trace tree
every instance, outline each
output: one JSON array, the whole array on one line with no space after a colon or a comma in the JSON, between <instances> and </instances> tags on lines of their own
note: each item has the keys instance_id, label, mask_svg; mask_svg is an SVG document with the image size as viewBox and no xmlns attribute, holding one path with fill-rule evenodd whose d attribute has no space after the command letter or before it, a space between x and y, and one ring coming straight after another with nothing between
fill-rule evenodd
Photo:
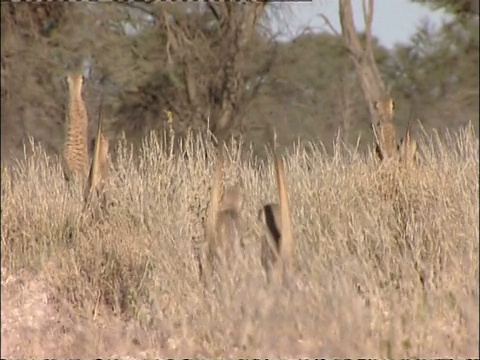
<instances>
[{"instance_id":1,"label":"tree","mask_svg":"<svg viewBox=\"0 0 480 360\"><path fill-rule=\"evenodd\" d=\"M394 91L405 98L411 101L416 109L416 116L421 119L424 126L433 126L441 128L454 126L478 118L479 104L479 42L478 25L474 19L467 21L459 21L452 19L442 24L439 29L432 28L428 22L423 23L411 38L409 43L396 46L392 55L392 59L385 68L386 75L395 80ZM474 125L478 130L478 121L474 121Z\"/></svg>"},{"instance_id":2,"label":"tree","mask_svg":"<svg viewBox=\"0 0 480 360\"><path fill-rule=\"evenodd\" d=\"M245 65L246 51L255 32L256 26L264 12L266 3L262 2L247 6L240 6L234 3L227 2L220 4L208 3L208 8L217 20L215 36L208 40L204 31L199 31L199 26L194 34L189 30L190 24L186 22L176 21L169 26L166 21L167 35L167 41L171 44L172 56L178 58L184 66L184 85L187 92L188 105L197 114L203 111L204 121L208 118L213 119L211 131L217 134L225 135L239 120L239 114L248 99L255 95L260 83L254 80ZM215 78L211 77L204 85L197 76L202 72L202 68L212 67ZM185 39L197 37L205 48L191 49ZM206 51L215 52L217 56L207 59L195 54ZM248 81L255 82L249 91L246 86ZM268 64L264 64L259 70L263 72L268 69ZM198 73L193 70L193 63L197 65ZM181 111L179 107L176 107L177 114Z\"/></svg>"},{"instance_id":3,"label":"tree","mask_svg":"<svg viewBox=\"0 0 480 360\"><path fill-rule=\"evenodd\" d=\"M412 2L420 3L431 7L434 9L442 8L451 13L458 15L479 15L479 0L417 0L412 0Z\"/></svg>"},{"instance_id":4,"label":"tree","mask_svg":"<svg viewBox=\"0 0 480 360\"><path fill-rule=\"evenodd\" d=\"M339 11L343 42L346 49L355 66L369 111L372 119L375 119L376 113L373 107L373 101L386 97L388 92L378 69L375 58L373 49L372 32L371 26L373 18L374 6L373 0L369 0L367 5L366 1L362 0L363 10L365 25L365 44L362 45L360 38L355 28L351 0L339 0Z\"/></svg>"},{"instance_id":5,"label":"tree","mask_svg":"<svg viewBox=\"0 0 480 360\"><path fill-rule=\"evenodd\" d=\"M224 136L229 133L241 130L245 110L263 84L262 80L269 71L275 55L273 36L265 31L261 19L265 20L265 8L270 5L262 3L244 5L236 3L209 4L125 3L81 4L33 4L1 3L2 29L2 121L2 135L2 150L9 149L21 153L23 140L29 135L42 142L49 153L58 153L61 146L66 100L65 84L62 79L70 68L86 65L91 69L84 94L90 119L96 118L100 90L105 92L106 133L112 138L124 132L129 140L139 143L148 130L161 129L168 125L166 113L173 113L173 126L180 137L189 129L206 129L208 125L216 135ZM8 152L2 151L2 159Z\"/></svg>"},{"instance_id":6,"label":"tree","mask_svg":"<svg viewBox=\"0 0 480 360\"><path fill-rule=\"evenodd\" d=\"M220 4L175 4L157 3L148 5L143 3L140 10L153 19L153 24L134 36L112 36L106 48L115 50L100 55L97 60L100 71L106 73L120 91L113 101L117 116L114 127L118 133L124 131L132 138L140 139L151 129L163 129L167 124L166 112L171 112L173 116L173 127L180 138L190 129L210 129L217 137L240 130L245 109L263 84L258 80L270 70L274 54L271 39L259 30L267 2L245 5L227 2Z\"/></svg>"}]
</instances>

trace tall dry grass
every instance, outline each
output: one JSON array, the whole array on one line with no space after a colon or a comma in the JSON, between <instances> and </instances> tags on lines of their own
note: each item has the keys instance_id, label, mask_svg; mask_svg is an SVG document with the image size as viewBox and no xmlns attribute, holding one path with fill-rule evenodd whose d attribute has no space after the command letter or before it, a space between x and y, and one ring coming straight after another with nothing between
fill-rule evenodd
<instances>
[{"instance_id":1,"label":"tall dry grass","mask_svg":"<svg viewBox=\"0 0 480 360\"><path fill-rule=\"evenodd\" d=\"M363 154L337 144L333 155L326 154L319 145L295 146L284 158L297 247L294 284L280 289L267 286L260 262L260 227L255 220L258 208L265 202L277 199L272 162L258 163L237 143L230 144L225 172L227 184L241 180L246 197L244 208L246 250L229 275L217 280L215 290L206 291L199 280L198 252L203 238L203 224L215 163L205 161L215 157L213 145L193 137L184 144L183 156L172 155L152 136L147 139L139 158L134 158L125 144L120 144L118 158L110 172L109 196L114 201L108 212L99 222L82 216L81 189L68 189L63 180L59 163L48 159L42 149L36 145L34 154L2 172L2 271L9 274L25 271L45 281L51 289L49 303L66 304L86 320L82 340L62 345L59 340L48 354L58 356L184 356L315 357L473 357L477 355L479 336L479 228L478 180L479 176L478 140L471 126L441 140L437 135L424 135L419 144L425 161L417 170L399 178L399 193L404 204L402 215L378 191L381 172L373 154ZM106 328L95 325L103 320L137 325L137 333L106 340ZM27 346L21 355L38 356L34 349ZM48 336L41 332L31 336Z\"/></svg>"}]
</instances>

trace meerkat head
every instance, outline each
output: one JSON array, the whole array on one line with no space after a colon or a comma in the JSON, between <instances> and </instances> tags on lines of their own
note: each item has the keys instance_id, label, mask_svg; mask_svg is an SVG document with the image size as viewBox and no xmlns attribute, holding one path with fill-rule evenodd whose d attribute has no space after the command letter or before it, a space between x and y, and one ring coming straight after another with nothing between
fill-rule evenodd
<instances>
[{"instance_id":1,"label":"meerkat head","mask_svg":"<svg viewBox=\"0 0 480 360\"><path fill-rule=\"evenodd\" d=\"M70 93L74 93L77 94L81 93L82 88L84 81L84 76L80 73L76 73L72 72L67 75L66 80Z\"/></svg>"},{"instance_id":2,"label":"meerkat head","mask_svg":"<svg viewBox=\"0 0 480 360\"><path fill-rule=\"evenodd\" d=\"M381 100L373 102L373 106L377 113L380 121L388 121L392 120L396 104L395 103L393 99L389 98L386 98Z\"/></svg>"}]
</instances>

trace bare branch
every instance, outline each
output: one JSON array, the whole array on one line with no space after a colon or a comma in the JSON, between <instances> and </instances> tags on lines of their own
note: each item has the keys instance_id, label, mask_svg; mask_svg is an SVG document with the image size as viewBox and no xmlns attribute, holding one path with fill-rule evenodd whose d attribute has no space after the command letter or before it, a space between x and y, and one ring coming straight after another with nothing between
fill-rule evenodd
<instances>
[{"instance_id":1,"label":"bare branch","mask_svg":"<svg viewBox=\"0 0 480 360\"><path fill-rule=\"evenodd\" d=\"M354 20L353 16L353 12L350 0L340 0L339 8L341 28L345 47L351 54L356 62L361 61L363 54L363 50L355 28Z\"/></svg>"},{"instance_id":2,"label":"bare branch","mask_svg":"<svg viewBox=\"0 0 480 360\"><path fill-rule=\"evenodd\" d=\"M187 92L188 97L190 104L194 106L195 108L198 104L197 97L197 92L196 83L194 78L193 73L191 70L191 66L187 61L184 66L184 74Z\"/></svg>"},{"instance_id":3,"label":"bare branch","mask_svg":"<svg viewBox=\"0 0 480 360\"><path fill-rule=\"evenodd\" d=\"M162 11L163 19L164 19L165 27L167 33L166 48L167 59L167 63L169 66L173 66L173 61L171 53L171 47L175 45L172 45L172 37L173 35L168 22L168 15L166 11Z\"/></svg>"},{"instance_id":4,"label":"bare branch","mask_svg":"<svg viewBox=\"0 0 480 360\"><path fill-rule=\"evenodd\" d=\"M368 54L372 54L373 52L371 51L372 47L372 29L373 13L374 9L373 8L374 4L373 0L368 0L368 6L367 8L366 1L367 0L362 0L362 6L366 32L366 50Z\"/></svg>"},{"instance_id":5,"label":"bare branch","mask_svg":"<svg viewBox=\"0 0 480 360\"><path fill-rule=\"evenodd\" d=\"M317 14L322 18L329 29L337 36L341 36L341 34L335 29L333 25L330 21L327 16L322 13Z\"/></svg>"},{"instance_id":6,"label":"bare branch","mask_svg":"<svg viewBox=\"0 0 480 360\"><path fill-rule=\"evenodd\" d=\"M363 92L368 105L369 111L373 119L376 113L372 102L386 95L385 85L380 74L373 54L373 50L371 38L371 25L373 17L373 0L369 0L368 7L366 5L366 1L362 0L363 12L366 27L367 41L365 49L361 43L354 24L352 6L350 0L340 0L339 13L340 11L340 21L342 28L342 35L345 48L349 51L350 56L353 61L360 80Z\"/></svg>"}]
</instances>

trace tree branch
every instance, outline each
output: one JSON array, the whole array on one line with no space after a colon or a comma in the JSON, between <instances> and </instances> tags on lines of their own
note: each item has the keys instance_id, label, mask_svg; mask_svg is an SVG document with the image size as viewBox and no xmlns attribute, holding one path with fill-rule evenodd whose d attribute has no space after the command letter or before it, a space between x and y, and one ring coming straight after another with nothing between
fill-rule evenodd
<instances>
[{"instance_id":1,"label":"tree branch","mask_svg":"<svg viewBox=\"0 0 480 360\"><path fill-rule=\"evenodd\" d=\"M340 37L341 35L334 27L332 23L330 21L327 16L322 13L317 14L322 18L327 26L335 35Z\"/></svg>"},{"instance_id":2,"label":"tree branch","mask_svg":"<svg viewBox=\"0 0 480 360\"><path fill-rule=\"evenodd\" d=\"M368 3L368 7L366 4L366 0L362 0L362 7L364 20L365 24L366 38L366 50L368 54L373 53L371 50L373 49L372 44L372 31L373 11L373 7L374 5L373 0L369 0Z\"/></svg>"},{"instance_id":3,"label":"tree branch","mask_svg":"<svg viewBox=\"0 0 480 360\"><path fill-rule=\"evenodd\" d=\"M363 54L363 50L358 37L355 27L352 8L350 0L340 0L339 5L340 21L342 29L342 35L346 49L350 52L356 61L361 61Z\"/></svg>"}]
</instances>

